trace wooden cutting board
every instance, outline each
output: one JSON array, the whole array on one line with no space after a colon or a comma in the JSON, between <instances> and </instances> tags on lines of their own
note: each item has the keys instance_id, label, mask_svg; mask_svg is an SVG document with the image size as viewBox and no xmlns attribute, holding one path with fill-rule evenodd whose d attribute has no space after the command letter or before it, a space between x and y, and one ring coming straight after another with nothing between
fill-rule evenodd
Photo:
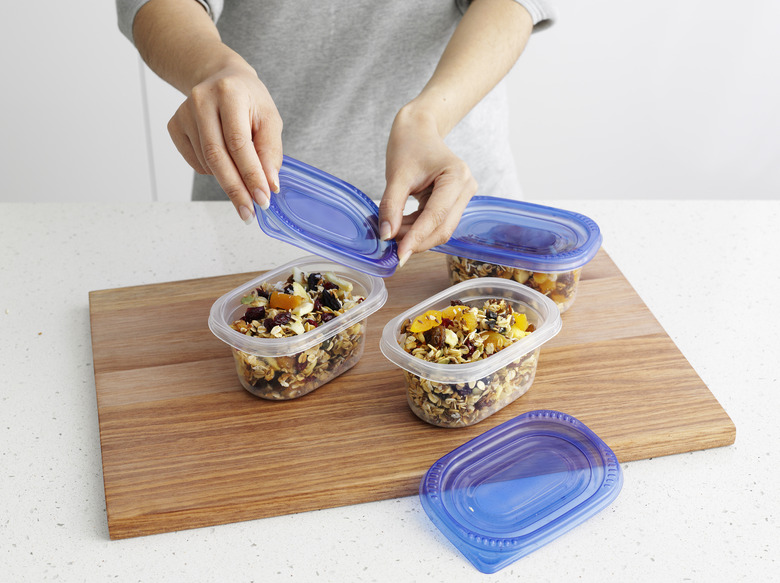
<instances>
[{"instance_id":1,"label":"wooden cutting board","mask_svg":"<svg viewBox=\"0 0 780 583\"><path fill-rule=\"evenodd\" d=\"M416 494L422 474L441 456L492 427L529 410L554 409L578 418L605 440L622 462L732 444L736 434L731 420L603 249L584 269L576 302L563 316L563 331L542 349L535 382L527 395L471 428L447 429L427 425L412 414L406 403L404 374L382 356L377 344L384 324L394 315L448 286L444 255L432 252L413 257L401 272L386 280L390 295L386 306L368 319L366 352L356 367L303 398L282 402L265 401L249 394L239 384L230 349L212 335L207 326L208 311L216 298L258 274L252 273L91 292L89 297L93 350L109 537L116 539L259 518Z\"/></svg>"}]
</instances>

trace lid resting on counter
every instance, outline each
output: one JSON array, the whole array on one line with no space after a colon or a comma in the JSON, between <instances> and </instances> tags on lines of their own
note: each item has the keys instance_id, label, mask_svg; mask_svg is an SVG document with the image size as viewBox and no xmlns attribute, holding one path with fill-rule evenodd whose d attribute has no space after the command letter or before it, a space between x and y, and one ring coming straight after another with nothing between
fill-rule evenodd
<instances>
[{"instance_id":1,"label":"lid resting on counter","mask_svg":"<svg viewBox=\"0 0 780 583\"><path fill-rule=\"evenodd\" d=\"M583 266L593 258L600 248L602 237L597 224L586 216L569 211L516 200L485 196L476 196L469 202L454 233L447 243L437 246L433 250L484 262L541 272L570 271Z\"/></svg>"},{"instance_id":2,"label":"lid resting on counter","mask_svg":"<svg viewBox=\"0 0 780 583\"><path fill-rule=\"evenodd\" d=\"M270 208L264 211L255 203L256 216L261 229L268 235L370 275L386 277L394 272L398 263L396 241L382 241L379 235L378 220L378 207L369 197L353 186L321 170L284 155L279 175L280 192L271 195Z\"/></svg>"},{"instance_id":3,"label":"lid resting on counter","mask_svg":"<svg viewBox=\"0 0 780 583\"><path fill-rule=\"evenodd\" d=\"M575 418L556 411L541 410L525 413L488 431L457 448L434 463L424 476L420 485L420 497L423 508L431 520L468 560L481 572L494 573L544 545L588 519L607 506L617 497L622 485L622 472L615 454L596 434Z\"/></svg>"}]
</instances>

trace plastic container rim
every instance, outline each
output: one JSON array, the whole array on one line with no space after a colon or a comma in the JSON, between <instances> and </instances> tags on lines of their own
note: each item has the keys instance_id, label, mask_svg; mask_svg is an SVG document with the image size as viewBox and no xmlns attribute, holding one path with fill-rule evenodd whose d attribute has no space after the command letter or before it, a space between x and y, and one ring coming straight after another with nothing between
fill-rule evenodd
<instances>
[{"instance_id":1,"label":"plastic container rim","mask_svg":"<svg viewBox=\"0 0 780 583\"><path fill-rule=\"evenodd\" d=\"M271 357L286 356L304 351L319 343L323 342L345 329L365 319L383 306L389 294L382 279L315 255L310 255L289 262L265 273L226 293L216 300L211 308L208 323L210 329L215 336L233 348L256 356ZM305 272L312 272L307 267L313 265L321 266L315 271L330 271L341 277L349 279L353 284L357 283L365 289L365 297L364 301L330 321L304 334L281 338L266 338L250 337L231 328L227 316L239 306L241 298L263 283L281 281L280 276L286 279L295 267Z\"/></svg>"},{"instance_id":2,"label":"plastic container rim","mask_svg":"<svg viewBox=\"0 0 780 583\"><path fill-rule=\"evenodd\" d=\"M449 241L432 249L434 251L479 262L543 273L563 273L582 268L594 258L601 246L603 237L598 224L592 219L580 213L559 208L511 199L479 195L472 198L470 205L463 213L467 218L469 213L482 212L482 206L501 205L505 208L516 211L516 216L523 216L528 219L541 220L571 229L580 228L587 237L576 247L563 253L530 255L524 253L473 245L459 238L459 233L457 229Z\"/></svg>"},{"instance_id":3,"label":"plastic container rim","mask_svg":"<svg viewBox=\"0 0 780 583\"><path fill-rule=\"evenodd\" d=\"M536 350L560 332L562 325L560 312L555 302L543 294L524 285L507 279L490 277L468 280L454 285L419 303L393 318L384 326L379 348L386 358L409 373L435 382L448 383L465 383L478 380L497 371L523 356ZM514 304L522 304L539 314L539 324L534 332L487 358L472 363L456 364L442 364L425 361L409 354L398 343L401 324L406 320L425 312L445 300L456 299L472 300L488 299L495 297L504 297ZM476 293L486 288L499 289L513 296L507 297L488 292Z\"/></svg>"}]
</instances>

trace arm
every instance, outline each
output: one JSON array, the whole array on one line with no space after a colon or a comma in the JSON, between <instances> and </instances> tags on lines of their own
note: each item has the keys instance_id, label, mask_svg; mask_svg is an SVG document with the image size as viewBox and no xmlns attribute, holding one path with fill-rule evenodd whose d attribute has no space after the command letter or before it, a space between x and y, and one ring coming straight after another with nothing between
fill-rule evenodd
<instances>
[{"instance_id":1,"label":"arm","mask_svg":"<svg viewBox=\"0 0 780 583\"><path fill-rule=\"evenodd\" d=\"M431 78L419 95L400 110L394 121L388 144L386 172L387 185L380 206L379 218L383 238L397 237L399 261L401 266L413 252L420 252L447 241L457 225L464 209L476 191L477 186L467 166L446 147L443 140L452 129L509 71L523 51L533 27L531 16L524 7L513 0L474 0L462 18L447 46ZM420 199L420 210L403 218L403 208L409 195Z\"/></svg>"},{"instance_id":2,"label":"arm","mask_svg":"<svg viewBox=\"0 0 780 583\"><path fill-rule=\"evenodd\" d=\"M249 223L253 215L252 198L262 207L267 207L271 190L278 191L278 171L282 162L282 122L272 98L252 67L239 55L222 43L216 27L202 6L193 0L151 0L138 11L133 24L133 39L143 59L159 76L184 93L186 99L168 124L169 132L177 148L188 163L200 174L213 174L234 204L242 219Z\"/></svg>"}]
</instances>

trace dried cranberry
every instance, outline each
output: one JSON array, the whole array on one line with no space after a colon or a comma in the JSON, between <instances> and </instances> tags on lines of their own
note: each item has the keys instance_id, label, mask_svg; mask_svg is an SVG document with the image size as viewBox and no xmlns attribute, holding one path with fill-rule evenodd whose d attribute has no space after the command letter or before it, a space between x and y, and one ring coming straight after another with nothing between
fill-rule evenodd
<instances>
[{"instance_id":1,"label":"dried cranberry","mask_svg":"<svg viewBox=\"0 0 780 583\"><path fill-rule=\"evenodd\" d=\"M279 325L283 325L289 323L293 316L288 312L284 311L276 314L273 319L274 324Z\"/></svg>"},{"instance_id":2,"label":"dried cranberry","mask_svg":"<svg viewBox=\"0 0 780 583\"><path fill-rule=\"evenodd\" d=\"M265 307L249 307L246 312L243 318L245 322L249 323L254 320L258 321L262 321L265 317L266 312Z\"/></svg>"},{"instance_id":3,"label":"dried cranberry","mask_svg":"<svg viewBox=\"0 0 780 583\"><path fill-rule=\"evenodd\" d=\"M270 318L266 318L263 322L263 324L267 332L271 332L270 331L274 326L274 322L273 318L268 317Z\"/></svg>"},{"instance_id":4,"label":"dried cranberry","mask_svg":"<svg viewBox=\"0 0 780 583\"><path fill-rule=\"evenodd\" d=\"M446 328L447 328L451 327L453 322L451 319L447 318L442 318L442 324L440 324Z\"/></svg>"},{"instance_id":5,"label":"dried cranberry","mask_svg":"<svg viewBox=\"0 0 780 583\"><path fill-rule=\"evenodd\" d=\"M294 288L292 282L288 282L283 288L283 290L282 290L285 294L292 295L294 291Z\"/></svg>"},{"instance_id":6,"label":"dried cranberry","mask_svg":"<svg viewBox=\"0 0 780 583\"><path fill-rule=\"evenodd\" d=\"M341 304L340 302L333 292L325 290L321 295L320 300L323 306L328 307L335 311L340 310L341 308Z\"/></svg>"},{"instance_id":7,"label":"dried cranberry","mask_svg":"<svg viewBox=\"0 0 780 583\"><path fill-rule=\"evenodd\" d=\"M317 323L312 319L307 319L306 322L307 323L315 327L317 326Z\"/></svg>"},{"instance_id":8,"label":"dried cranberry","mask_svg":"<svg viewBox=\"0 0 780 583\"><path fill-rule=\"evenodd\" d=\"M256 291L258 297L262 297L268 299L270 298L270 293L266 291L262 288L257 288Z\"/></svg>"},{"instance_id":9,"label":"dried cranberry","mask_svg":"<svg viewBox=\"0 0 780 583\"><path fill-rule=\"evenodd\" d=\"M314 303L313 304L313 311L315 311L316 312L321 310L322 309L322 305L319 299L315 299Z\"/></svg>"},{"instance_id":10,"label":"dried cranberry","mask_svg":"<svg viewBox=\"0 0 780 583\"><path fill-rule=\"evenodd\" d=\"M329 281L325 280L323 284L324 289L328 290L337 289L338 287L337 285Z\"/></svg>"},{"instance_id":11,"label":"dried cranberry","mask_svg":"<svg viewBox=\"0 0 780 583\"><path fill-rule=\"evenodd\" d=\"M462 301L457 299L455 300L451 300L450 305L453 306L460 305L464 305Z\"/></svg>"},{"instance_id":12,"label":"dried cranberry","mask_svg":"<svg viewBox=\"0 0 780 583\"><path fill-rule=\"evenodd\" d=\"M324 323L329 321L336 317L334 313L328 312L323 312L321 316L321 321Z\"/></svg>"}]
</instances>

